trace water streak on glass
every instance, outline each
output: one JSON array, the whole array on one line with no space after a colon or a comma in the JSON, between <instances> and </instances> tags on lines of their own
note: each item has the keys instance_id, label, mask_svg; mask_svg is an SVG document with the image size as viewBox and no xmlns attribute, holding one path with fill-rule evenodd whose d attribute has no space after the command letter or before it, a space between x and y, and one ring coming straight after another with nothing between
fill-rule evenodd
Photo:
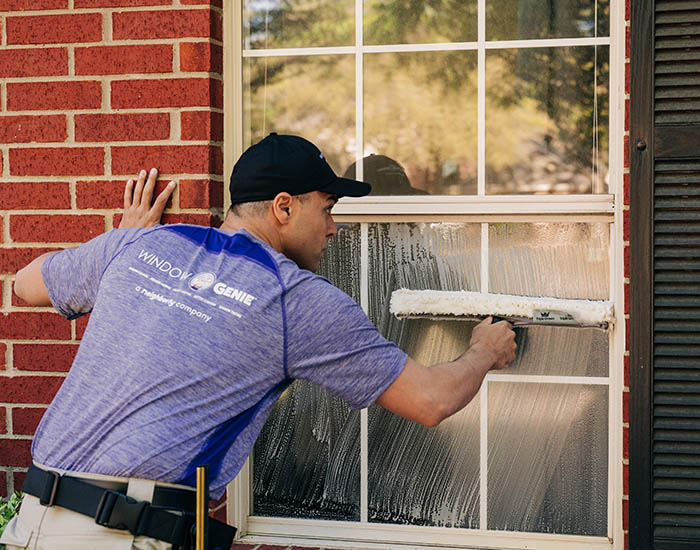
<instances>
[{"instance_id":1,"label":"water streak on glass","mask_svg":"<svg viewBox=\"0 0 700 550\"><path fill-rule=\"evenodd\" d=\"M253 514L264 516L318 518L351 521L359 521L360 481L360 434L359 411L353 411L340 399L310 382L298 380L293 383L276 404L256 443L253 454ZM360 230L358 223L338 225L338 235L331 242L318 272L359 302Z\"/></svg>"},{"instance_id":2,"label":"water streak on glass","mask_svg":"<svg viewBox=\"0 0 700 550\"><path fill-rule=\"evenodd\" d=\"M315 56L249 58L244 60L243 69L244 147L259 141L270 133L301 135L318 146L336 173L341 174L355 159L355 79L354 56L345 55L333 56Z\"/></svg>"},{"instance_id":3,"label":"water streak on glass","mask_svg":"<svg viewBox=\"0 0 700 550\"><path fill-rule=\"evenodd\" d=\"M456 51L452 52L429 52L365 54L364 59L364 156L372 154L385 155L400 165L406 173L410 186L422 193L450 195L475 194L477 190L477 55L475 51ZM374 194L414 194L383 187Z\"/></svg>"},{"instance_id":4,"label":"water streak on glass","mask_svg":"<svg viewBox=\"0 0 700 550\"><path fill-rule=\"evenodd\" d=\"M242 14L243 22L243 44L245 49L260 49L338 46L346 46L354 44L355 24L354 20L355 0L243 0Z\"/></svg>"},{"instance_id":5,"label":"water streak on glass","mask_svg":"<svg viewBox=\"0 0 700 550\"><path fill-rule=\"evenodd\" d=\"M489 280L491 292L531 296L547 296L559 298L609 299L609 224L521 223L504 223L489 225ZM519 349L515 360L507 371L493 373L573 376L608 376L609 338L606 332L595 329L548 327L529 327L517 331Z\"/></svg>"},{"instance_id":6,"label":"water streak on glass","mask_svg":"<svg viewBox=\"0 0 700 550\"><path fill-rule=\"evenodd\" d=\"M563 385L556 384L499 383L489 383L488 453L488 528L498 530L601 536L607 536L608 404L608 387L602 386Z\"/></svg>"},{"instance_id":7,"label":"water streak on glass","mask_svg":"<svg viewBox=\"0 0 700 550\"><path fill-rule=\"evenodd\" d=\"M398 44L460 42L472 42L477 40L477 0L413 0L409 2L402 0L364 0L364 16L363 39L365 44Z\"/></svg>"},{"instance_id":8,"label":"water streak on glass","mask_svg":"<svg viewBox=\"0 0 700 550\"><path fill-rule=\"evenodd\" d=\"M486 0L486 40L517 40L594 37L607 36L609 32L609 0Z\"/></svg>"},{"instance_id":9,"label":"water streak on glass","mask_svg":"<svg viewBox=\"0 0 700 550\"><path fill-rule=\"evenodd\" d=\"M609 135L608 112L609 67L607 47L581 46L577 47L537 48L491 50L486 52L486 182L488 194L511 194L528 193L551 194L608 193L608 139Z\"/></svg>"},{"instance_id":10,"label":"water streak on glass","mask_svg":"<svg viewBox=\"0 0 700 550\"><path fill-rule=\"evenodd\" d=\"M368 460L369 521L386 523L479 528L479 405L476 401L437 428L429 429L398 417L377 406L369 410ZM479 289L480 243L479 224L437 223L369 224L369 302L370 316L384 334L417 360L427 365L456 358L467 349L473 322L436 322L425 320L397 320L388 313L388 301L392 291L402 287L417 289L474 290Z\"/></svg>"}]
</instances>

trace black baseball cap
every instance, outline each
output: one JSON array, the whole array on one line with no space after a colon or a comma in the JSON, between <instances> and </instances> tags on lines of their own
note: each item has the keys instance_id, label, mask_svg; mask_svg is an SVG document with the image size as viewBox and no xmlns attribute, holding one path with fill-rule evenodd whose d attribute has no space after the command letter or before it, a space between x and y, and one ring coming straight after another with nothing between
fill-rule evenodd
<instances>
[{"instance_id":1,"label":"black baseball cap","mask_svg":"<svg viewBox=\"0 0 700 550\"><path fill-rule=\"evenodd\" d=\"M351 179L339 177L335 174L318 148L307 140L298 136L272 133L261 141L248 148L241 156L235 165L231 176L229 188L232 204L257 201L272 200L279 192L286 192L292 195L298 195L314 191L320 191L341 196L361 197L370 193L371 188L369 184Z\"/></svg>"}]
</instances>

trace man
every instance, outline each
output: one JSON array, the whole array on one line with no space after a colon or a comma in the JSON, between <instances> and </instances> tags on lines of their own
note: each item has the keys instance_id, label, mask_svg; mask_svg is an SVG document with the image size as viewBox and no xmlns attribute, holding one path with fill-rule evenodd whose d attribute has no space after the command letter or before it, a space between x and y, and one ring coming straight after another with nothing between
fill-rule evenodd
<instances>
[{"instance_id":1,"label":"man","mask_svg":"<svg viewBox=\"0 0 700 550\"><path fill-rule=\"evenodd\" d=\"M197 465L209 464L212 496L217 498L242 466L275 400L296 377L316 382L360 409L376 403L404 417L432 427L464 406L475 396L487 371L506 367L515 354L514 334L509 323L485 321L474 329L469 348L458 360L428 368L415 361L379 334L358 305L326 280L314 274L336 227L330 212L340 196L363 196L371 190L369 184L337 177L314 145L300 137L272 134L243 153L233 170L230 186L232 207L220 229L178 225L113 230L75 249L39 257L16 274L15 291L33 305L52 305L69 319L91 311L91 317L71 370L36 431L32 449L34 463L23 489L28 493L21 512L1 540L12 550L34 539L48 550L70 539L72 548L164 548L187 544L188 516L153 512L155 505L184 510ZM226 546L232 533L214 524L214 545ZM136 196L145 188L142 175L134 188L134 203L149 203Z\"/></svg>"}]
</instances>

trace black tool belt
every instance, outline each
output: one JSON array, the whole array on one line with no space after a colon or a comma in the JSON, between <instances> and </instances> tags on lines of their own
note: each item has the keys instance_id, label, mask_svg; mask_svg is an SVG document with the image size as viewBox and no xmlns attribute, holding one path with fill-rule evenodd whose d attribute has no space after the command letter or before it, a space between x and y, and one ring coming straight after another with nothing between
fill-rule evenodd
<instances>
[{"instance_id":1,"label":"black tool belt","mask_svg":"<svg viewBox=\"0 0 700 550\"><path fill-rule=\"evenodd\" d=\"M191 491L166 487L155 487L152 502L138 501L126 495L126 482L122 491L96 486L97 480L86 480L41 469L33 465L29 469L21 490L38 498L43 506L58 506L94 518L97 524L111 529L126 530L136 536L145 536L170 543L175 547L187 550L194 547L194 538L196 494ZM234 528L209 517L209 549L229 550L236 532Z\"/></svg>"}]
</instances>

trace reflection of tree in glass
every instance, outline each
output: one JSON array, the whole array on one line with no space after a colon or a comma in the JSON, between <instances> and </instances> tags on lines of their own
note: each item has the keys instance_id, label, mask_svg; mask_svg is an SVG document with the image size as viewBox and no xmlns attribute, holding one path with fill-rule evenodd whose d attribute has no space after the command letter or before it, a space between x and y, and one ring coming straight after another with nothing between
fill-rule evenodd
<instances>
[{"instance_id":1,"label":"reflection of tree in glass","mask_svg":"<svg viewBox=\"0 0 700 550\"><path fill-rule=\"evenodd\" d=\"M487 50L486 109L487 192L587 192L603 190L607 167L608 137L608 47L572 47ZM472 194L476 192L477 153L476 78L477 55L474 51L394 53L364 55L364 153L386 153L404 166L413 186L434 194ZM271 131L302 134L317 142L337 171L342 171L355 157L354 56L347 55L251 59L247 63L246 142L256 141ZM245 6L249 41L256 47L289 47L352 44L354 35L353 2L325 0L248 0ZM413 43L475 40L476 2L452 0L366 0L363 35L366 43ZM600 1L596 10L593 0L489 0L486 4L487 40L599 36L607 34L609 9L607 0ZM592 84L597 76L597 95Z\"/></svg>"},{"instance_id":2,"label":"reflection of tree in glass","mask_svg":"<svg viewBox=\"0 0 700 550\"><path fill-rule=\"evenodd\" d=\"M476 41L477 37L477 0L365 0L364 41L370 44L454 42Z\"/></svg>"},{"instance_id":3,"label":"reflection of tree in glass","mask_svg":"<svg viewBox=\"0 0 700 550\"><path fill-rule=\"evenodd\" d=\"M276 48L342 46L351 45L354 40L354 14L355 6L353 0L245 0L243 8L244 32L245 48Z\"/></svg>"}]
</instances>

